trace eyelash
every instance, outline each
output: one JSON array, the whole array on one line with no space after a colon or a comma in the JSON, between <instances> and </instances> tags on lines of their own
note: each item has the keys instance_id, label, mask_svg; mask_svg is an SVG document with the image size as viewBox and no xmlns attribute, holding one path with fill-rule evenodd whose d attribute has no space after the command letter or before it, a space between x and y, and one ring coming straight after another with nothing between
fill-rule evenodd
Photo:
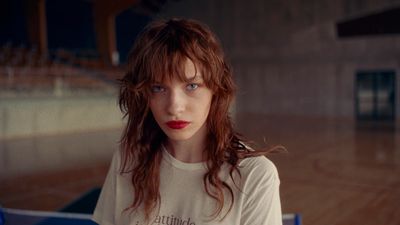
<instances>
[{"instance_id":1,"label":"eyelash","mask_svg":"<svg viewBox=\"0 0 400 225\"><path fill-rule=\"evenodd\" d=\"M165 88L161 85L155 85L151 86L151 92L154 93L159 93L165 91ZM202 85L195 83L190 83L186 85L186 90L189 91L194 91L200 87Z\"/></svg>"},{"instance_id":2,"label":"eyelash","mask_svg":"<svg viewBox=\"0 0 400 225\"><path fill-rule=\"evenodd\" d=\"M199 88L200 86L200 85L195 83L191 83L187 85L186 88L188 91L193 91Z\"/></svg>"},{"instance_id":3,"label":"eyelash","mask_svg":"<svg viewBox=\"0 0 400 225\"><path fill-rule=\"evenodd\" d=\"M165 88L160 85L152 85L151 88L151 92L153 93L157 93L161 92L165 90Z\"/></svg>"}]
</instances>

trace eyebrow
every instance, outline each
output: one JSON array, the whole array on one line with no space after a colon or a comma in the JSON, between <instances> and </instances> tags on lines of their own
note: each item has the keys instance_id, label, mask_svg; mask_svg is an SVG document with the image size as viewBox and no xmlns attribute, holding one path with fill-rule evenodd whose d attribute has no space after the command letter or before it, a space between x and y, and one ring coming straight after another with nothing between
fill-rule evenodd
<instances>
[{"instance_id":1,"label":"eyebrow","mask_svg":"<svg viewBox=\"0 0 400 225\"><path fill-rule=\"evenodd\" d=\"M183 81L185 82L194 81L204 81L203 76L199 73L195 74L194 76L190 77L185 77ZM162 80L156 80L151 83L155 84L162 84L166 81ZM177 79L179 79L178 77Z\"/></svg>"}]
</instances>

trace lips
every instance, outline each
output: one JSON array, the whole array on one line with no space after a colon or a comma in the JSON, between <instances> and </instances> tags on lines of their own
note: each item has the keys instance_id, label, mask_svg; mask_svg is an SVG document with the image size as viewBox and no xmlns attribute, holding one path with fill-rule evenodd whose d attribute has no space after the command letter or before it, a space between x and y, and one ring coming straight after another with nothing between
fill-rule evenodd
<instances>
[{"instance_id":1,"label":"lips","mask_svg":"<svg viewBox=\"0 0 400 225\"><path fill-rule=\"evenodd\" d=\"M169 121L166 123L169 128L174 129L182 129L186 127L186 126L190 124L190 122L186 121Z\"/></svg>"}]
</instances>

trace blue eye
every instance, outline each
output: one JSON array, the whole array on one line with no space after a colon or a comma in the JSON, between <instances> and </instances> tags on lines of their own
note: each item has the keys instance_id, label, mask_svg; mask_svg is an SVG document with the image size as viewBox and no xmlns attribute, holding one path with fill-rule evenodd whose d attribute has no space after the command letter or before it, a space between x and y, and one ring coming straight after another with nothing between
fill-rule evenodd
<instances>
[{"instance_id":1,"label":"blue eye","mask_svg":"<svg viewBox=\"0 0 400 225\"><path fill-rule=\"evenodd\" d=\"M152 86L151 87L151 92L153 93L157 93L162 92L166 89L160 85L154 85Z\"/></svg>"},{"instance_id":2,"label":"blue eye","mask_svg":"<svg viewBox=\"0 0 400 225\"><path fill-rule=\"evenodd\" d=\"M200 86L197 84L193 84L195 83L191 84L188 84L186 87L187 90L191 91L196 89Z\"/></svg>"}]
</instances>

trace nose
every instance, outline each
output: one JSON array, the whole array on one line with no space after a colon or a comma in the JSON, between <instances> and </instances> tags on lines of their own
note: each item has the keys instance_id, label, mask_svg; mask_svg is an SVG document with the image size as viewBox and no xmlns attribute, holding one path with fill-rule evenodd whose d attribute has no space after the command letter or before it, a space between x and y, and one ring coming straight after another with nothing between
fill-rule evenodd
<instances>
[{"instance_id":1,"label":"nose","mask_svg":"<svg viewBox=\"0 0 400 225\"><path fill-rule=\"evenodd\" d=\"M179 117L185 109L186 105L186 100L183 92L181 91L176 89L172 89L169 94L169 100L167 106L168 113L173 116Z\"/></svg>"}]
</instances>

